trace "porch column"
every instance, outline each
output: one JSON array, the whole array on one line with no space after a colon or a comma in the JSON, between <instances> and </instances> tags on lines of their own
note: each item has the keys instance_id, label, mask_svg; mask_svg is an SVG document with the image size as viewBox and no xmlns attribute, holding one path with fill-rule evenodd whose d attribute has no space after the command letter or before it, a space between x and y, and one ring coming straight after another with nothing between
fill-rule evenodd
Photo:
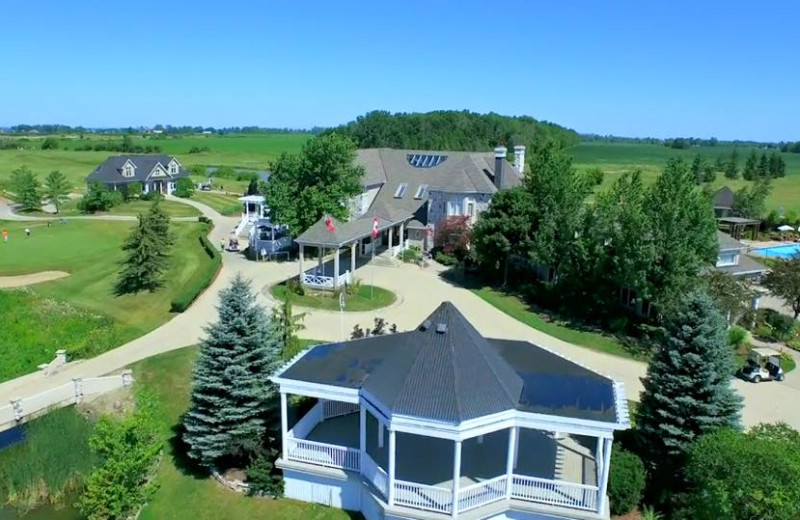
<instances>
[{"instance_id":1,"label":"porch column","mask_svg":"<svg viewBox=\"0 0 800 520\"><path fill-rule=\"evenodd\" d=\"M281 404L281 425L282 447L282 456L283 460L288 460L288 455L287 435L288 431L288 417L287 394L281 390L280 394Z\"/></svg>"},{"instance_id":2,"label":"porch column","mask_svg":"<svg viewBox=\"0 0 800 520\"><path fill-rule=\"evenodd\" d=\"M518 431L516 427L509 428L509 437L506 466L506 475L507 479L506 486L506 495L509 499L512 493L513 485L513 474L515 466L516 456L516 447Z\"/></svg>"},{"instance_id":3,"label":"porch column","mask_svg":"<svg viewBox=\"0 0 800 520\"><path fill-rule=\"evenodd\" d=\"M359 403L360 423L359 429L360 433L359 435L360 443L360 467L363 473L364 463L364 457L366 453L366 407L363 402Z\"/></svg>"},{"instance_id":4,"label":"porch column","mask_svg":"<svg viewBox=\"0 0 800 520\"><path fill-rule=\"evenodd\" d=\"M383 448L384 444L384 433L385 427L381 421L378 421L378 446L379 448Z\"/></svg>"},{"instance_id":5,"label":"porch column","mask_svg":"<svg viewBox=\"0 0 800 520\"><path fill-rule=\"evenodd\" d=\"M333 285L335 289L339 287L339 282L340 260L340 249L341 248L337 247L334 254L334 278Z\"/></svg>"},{"instance_id":6,"label":"porch column","mask_svg":"<svg viewBox=\"0 0 800 520\"><path fill-rule=\"evenodd\" d=\"M389 227L388 232L388 247L391 251L393 239L393 227Z\"/></svg>"},{"instance_id":7,"label":"porch column","mask_svg":"<svg viewBox=\"0 0 800 520\"><path fill-rule=\"evenodd\" d=\"M599 482L598 513L603 514L606 507L606 497L610 465L611 450L613 439L603 439L604 451L602 458L603 463L601 479Z\"/></svg>"},{"instance_id":8,"label":"porch column","mask_svg":"<svg viewBox=\"0 0 800 520\"><path fill-rule=\"evenodd\" d=\"M453 480L452 493L453 493L452 516L456 517L458 514L459 491L461 474L461 461L462 441L457 439L454 444Z\"/></svg>"},{"instance_id":9,"label":"porch column","mask_svg":"<svg viewBox=\"0 0 800 520\"><path fill-rule=\"evenodd\" d=\"M388 494L388 504L390 507L394 506L395 488L395 478L396 466L395 462L396 440L396 433L393 429L389 429L389 442L388 453L389 457L388 486L389 487Z\"/></svg>"},{"instance_id":10,"label":"porch column","mask_svg":"<svg viewBox=\"0 0 800 520\"><path fill-rule=\"evenodd\" d=\"M514 441L513 469L516 469L518 467L519 447L520 430L519 427L514 427L515 432Z\"/></svg>"},{"instance_id":11,"label":"porch column","mask_svg":"<svg viewBox=\"0 0 800 520\"><path fill-rule=\"evenodd\" d=\"M321 247L316 248L318 249L318 275L320 276L324 276L323 265L324 247L319 246Z\"/></svg>"},{"instance_id":12,"label":"porch column","mask_svg":"<svg viewBox=\"0 0 800 520\"><path fill-rule=\"evenodd\" d=\"M405 249L404 244L405 246L404 233L404 222L400 222L399 235L399 244L401 247L401 251Z\"/></svg>"},{"instance_id":13,"label":"porch column","mask_svg":"<svg viewBox=\"0 0 800 520\"><path fill-rule=\"evenodd\" d=\"M356 262L357 248L358 242L353 242L350 249L351 259L351 263L350 272L351 282L352 282L354 274L356 267Z\"/></svg>"},{"instance_id":14,"label":"porch column","mask_svg":"<svg viewBox=\"0 0 800 520\"><path fill-rule=\"evenodd\" d=\"M603 463L602 459L603 443L603 438L598 436L597 443L595 453L596 477L596 482L600 483L601 475L601 471Z\"/></svg>"},{"instance_id":15,"label":"porch column","mask_svg":"<svg viewBox=\"0 0 800 520\"><path fill-rule=\"evenodd\" d=\"M304 281L303 276L304 270L303 266L304 260L304 246L303 244L299 244L299 280L301 285L302 285Z\"/></svg>"}]
</instances>

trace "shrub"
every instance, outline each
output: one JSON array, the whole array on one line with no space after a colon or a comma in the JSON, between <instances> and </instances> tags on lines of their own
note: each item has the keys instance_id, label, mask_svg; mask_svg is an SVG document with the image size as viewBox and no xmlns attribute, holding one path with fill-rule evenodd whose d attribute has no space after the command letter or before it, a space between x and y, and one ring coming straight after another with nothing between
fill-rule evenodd
<instances>
[{"instance_id":1,"label":"shrub","mask_svg":"<svg viewBox=\"0 0 800 520\"><path fill-rule=\"evenodd\" d=\"M297 279L291 278L286 283L286 289L287 293L295 294L299 296L305 296L305 289L303 285Z\"/></svg>"},{"instance_id":2,"label":"shrub","mask_svg":"<svg viewBox=\"0 0 800 520\"><path fill-rule=\"evenodd\" d=\"M345 285L345 290L347 295L351 295L358 294L362 287L362 283L360 279L355 279L350 283Z\"/></svg>"},{"instance_id":3,"label":"shrub","mask_svg":"<svg viewBox=\"0 0 800 520\"><path fill-rule=\"evenodd\" d=\"M265 495L275 497L282 497L284 485L281 473L267 457L262 456L255 459L246 469L246 474L248 486L248 494L259 496ZM277 453L273 453L272 459L277 458Z\"/></svg>"},{"instance_id":4,"label":"shrub","mask_svg":"<svg viewBox=\"0 0 800 520\"><path fill-rule=\"evenodd\" d=\"M176 187L173 193L176 197L184 198L188 198L192 196L195 192L195 188L194 184L191 179L186 177L178 179Z\"/></svg>"},{"instance_id":5,"label":"shrub","mask_svg":"<svg viewBox=\"0 0 800 520\"><path fill-rule=\"evenodd\" d=\"M747 330L742 327L738 326L733 326L728 329L728 343L732 348L737 348L744 344L747 339L748 334Z\"/></svg>"},{"instance_id":6,"label":"shrub","mask_svg":"<svg viewBox=\"0 0 800 520\"><path fill-rule=\"evenodd\" d=\"M98 182L94 182L89 185L88 190L78 202L78 209L85 213L93 213L97 211L106 211L112 207L119 204L123 201L123 196L122 192L116 191L110 191L102 184Z\"/></svg>"},{"instance_id":7,"label":"shrub","mask_svg":"<svg viewBox=\"0 0 800 520\"><path fill-rule=\"evenodd\" d=\"M455 265L458 261L456 257L452 255L446 253L442 251L438 251L435 256L435 260L439 263L446 266L450 266Z\"/></svg>"},{"instance_id":8,"label":"shrub","mask_svg":"<svg viewBox=\"0 0 800 520\"><path fill-rule=\"evenodd\" d=\"M212 220L204 215L202 215L198 217L198 222L209 224L212 224Z\"/></svg>"},{"instance_id":9,"label":"shrub","mask_svg":"<svg viewBox=\"0 0 800 520\"><path fill-rule=\"evenodd\" d=\"M615 446L612 452L608 491L609 502L612 515L623 515L628 513L640 503L645 486L645 469L642 460L636 455Z\"/></svg>"},{"instance_id":10,"label":"shrub","mask_svg":"<svg viewBox=\"0 0 800 520\"><path fill-rule=\"evenodd\" d=\"M418 262L421 258L421 251L420 247L416 246L411 246L401 252L400 258L403 262L410 263L414 263Z\"/></svg>"},{"instance_id":11,"label":"shrub","mask_svg":"<svg viewBox=\"0 0 800 520\"><path fill-rule=\"evenodd\" d=\"M772 334L775 339L781 341L787 341L794 338L796 335L794 319L790 316L782 314L772 309L763 309L764 315L764 323L768 325L772 330Z\"/></svg>"},{"instance_id":12,"label":"shrub","mask_svg":"<svg viewBox=\"0 0 800 520\"><path fill-rule=\"evenodd\" d=\"M787 346L792 349L798 351L800 351L800 339L796 339L789 340L786 344Z\"/></svg>"},{"instance_id":13,"label":"shrub","mask_svg":"<svg viewBox=\"0 0 800 520\"><path fill-rule=\"evenodd\" d=\"M776 338L774 338L772 329L767 324L758 325L754 330L753 334L757 337L761 339L768 340L772 340Z\"/></svg>"},{"instance_id":14,"label":"shrub","mask_svg":"<svg viewBox=\"0 0 800 520\"><path fill-rule=\"evenodd\" d=\"M183 287L181 292L175 297L171 303L171 312L184 312L193 302L212 282L221 264L221 257L219 252L213 246L203 234L198 237L201 246L210 258L210 262L204 262L200 269L197 270L192 277Z\"/></svg>"},{"instance_id":15,"label":"shrub","mask_svg":"<svg viewBox=\"0 0 800 520\"><path fill-rule=\"evenodd\" d=\"M151 191L149 192L144 194L140 196L141 201L142 200L149 201L161 200L165 197L162 194L156 191Z\"/></svg>"},{"instance_id":16,"label":"shrub","mask_svg":"<svg viewBox=\"0 0 800 520\"><path fill-rule=\"evenodd\" d=\"M597 186L601 185L604 179L604 173L602 169L598 167L591 167L586 170L585 174L587 179L591 186Z\"/></svg>"},{"instance_id":17,"label":"shrub","mask_svg":"<svg viewBox=\"0 0 800 520\"><path fill-rule=\"evenodd\" d=\"M140 182L135 182L127 185L123 191L124 196L126 201L141 197L142 193L142 186Z\"/></svg>"}]
</instances>

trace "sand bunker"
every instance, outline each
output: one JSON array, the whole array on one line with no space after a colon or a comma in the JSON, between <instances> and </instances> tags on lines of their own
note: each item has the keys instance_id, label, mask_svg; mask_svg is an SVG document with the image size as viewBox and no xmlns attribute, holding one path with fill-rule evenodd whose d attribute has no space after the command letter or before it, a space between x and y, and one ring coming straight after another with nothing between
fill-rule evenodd
<instances>
[{"instance_id":1,"label":"sand bunker","mask_svg":"<svg viewBox=\"0 0 800 520\"><path fill-rule=\"evenodd\" d=\"M42 272L16 276L0 276L0 288L10 288L21 287L49 281L59 279L68 276L70 273L59 271L44 271Z\"/></svg>"}]
</instances>

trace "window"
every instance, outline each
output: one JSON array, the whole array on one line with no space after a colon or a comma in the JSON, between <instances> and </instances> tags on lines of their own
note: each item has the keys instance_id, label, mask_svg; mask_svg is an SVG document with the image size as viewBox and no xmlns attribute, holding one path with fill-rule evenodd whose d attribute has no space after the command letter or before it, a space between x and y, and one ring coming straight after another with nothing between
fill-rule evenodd
<instances>
[{"instance_id":1,"label":"window","mask_svg":"<svg viewBox=\"0 0 800 520\"><path fill-rule=\"evenodd\" d=\"M395 192L394 197L399 199L403 198L404 195L406 191L408 184L406 183L401 183L397 188Z\"/></svg>"},{"instance_id":2,"label":"window","mask_svg":"<svg viewBox=\"0 0 800 520\"><path fill-rule=\"evenodd\" d=\"M450 201L448 201L447 204L447 215L448 217L455 216L460 216L461 214L461 205Z\"/></svg>"},{"instance_id":3,"label":"window","mask_svg":"<svg viewBox=\"0 0 800 520\"><path fill-rule=\"evenodd\" d=\"M466 215L473 217L475 216L475 206L473 201L468 201L467 206Z\"/></svg>"},{"instance_id":4,"label":"window","mask_svg":"<svg viewBox=\"0 0 800 520\"><path fill-rule=\"evenodd\" d=\"M721 253L718 255L717 266L723 266L738 265L738 255L735 253Z\"/></svg>"},{"instance_id":5,"label":"window","mask_svg":"<svg viewBox=\"0 0 800 520\"><path fill-rule=\"evenodd\" d=\"M428 189L428 185L426 184L421 184L418 188L416 193L414 197L414 199L419 200L424 198L427 194Z\"/></svg>"},{"instance_id":6,"label":"window","mask_svg":"<svg viewBox=\"0 0 800 520\"><path fill-rule=\"evenodd\" d=\"M170 163L169 170L171 174L177 174L178 170L177 164L174 163Z\"/></svg>"},{"instance_id":7,"label":"window","mask_svg":"<svg viewBox=\"0 0 800 520\"><path fill-rule=\"evenodd\" d=\"M447 155L419 154L407 154L407 160L410 165L419 168L429 168L437 166L443 163L447 159Z\"/></svg>"},{"instance_id":8,"label":"window","mask_svg":"<svg viewBox=\"0 0 800 520\"><path fill-rule=\"evenodd\" d=\"M133 169L130 165L126 165L124 168L123 172L123 176L126 177L133 177L134 175Z\"/></svg>"}]
</instances>

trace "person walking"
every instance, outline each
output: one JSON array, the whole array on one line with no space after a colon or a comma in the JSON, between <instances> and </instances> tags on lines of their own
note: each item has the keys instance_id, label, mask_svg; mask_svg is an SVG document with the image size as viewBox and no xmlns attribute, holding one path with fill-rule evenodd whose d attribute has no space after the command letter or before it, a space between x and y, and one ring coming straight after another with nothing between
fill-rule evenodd
<instances>
[{"instance_id":1,"label":"person walking","mask_svg":"<svg viewBox=\"0 0 800 520\"><path fill-rule=\"evenodd\" d=\"M3 229L2 234L3 240L4 242L8 242L9 236L9 234L7 230L5 229Z\"/></svg>"},{"instance_id":2,"label":"person walking","mask_svg":"<svg viewBox=\"0 0 800 520\"><path fill-rule=\"evenodd\" d=\"M221 251L223 251L224 253L225 247L225 239L223 238L221 239L220 240L220 245Z\"/></svg>"},{"instance_id":3,"label":"person walking","mask_svg":"<svg viewBox=\"0 0 800 520\"><path fill-rule=\"evenodd\" d=\"M25 228L25 230L26 238L30 238L31 234L30 228Z\"/></svg>"}]
</instances>

